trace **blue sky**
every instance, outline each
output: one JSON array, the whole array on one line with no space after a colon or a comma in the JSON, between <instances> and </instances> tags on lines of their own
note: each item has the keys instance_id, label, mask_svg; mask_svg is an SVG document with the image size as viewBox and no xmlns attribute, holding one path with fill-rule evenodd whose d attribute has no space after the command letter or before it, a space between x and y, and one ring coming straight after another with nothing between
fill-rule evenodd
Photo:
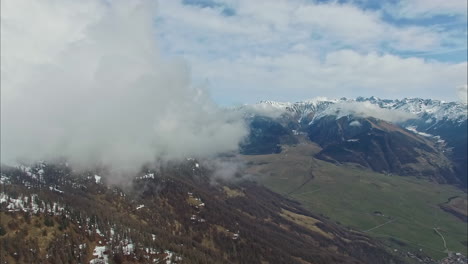
<instances>
[{"instance_id":1,"label":"blue sky","mask_svg":"<svg viewBox=\"0 0 468 264\"><path fill-rule=\"evenodd\" d=\"M278 0L274 1L258 0L176 0L159 2L156 22L157 38L163 55L168 58L181 58L189 65L194 85L205 87L217 102L224 105L250 103L262 100L297 101L319 96L336 97L376 96L388 98L419 97L428 97L446 100L457 100L457 91L466 91L467 75L467 4L465 0L391 0L387 1L367 0L316 1L308 0Z\"/></svg>"}]
</instances>

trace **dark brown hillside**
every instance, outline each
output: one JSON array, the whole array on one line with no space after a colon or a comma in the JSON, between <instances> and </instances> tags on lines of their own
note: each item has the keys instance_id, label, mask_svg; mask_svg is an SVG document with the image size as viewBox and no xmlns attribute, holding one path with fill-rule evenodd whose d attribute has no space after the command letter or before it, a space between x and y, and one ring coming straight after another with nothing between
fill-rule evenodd
<instances>
[{"instance_id":1,"label":"dark brown hillside","mask_svg":"<svg viewBox=\"0 0 468 264\"><path fill-rule=\"evenodd\" d=\"M311 140L321 145L324 149L316 156L324 160L336 162L348 162L357 163L378 172L394 173L400 175L409 175L430 178L441 183L459 184L459 180L455 174L452 163L446 156L443 149L434 141L413 133L393 124L371 118L354 118L344 117L337 119L333 115L316 121L309 129L308 133Z\"/></svg>"},{"instance_id":2,"label":"dark brown hillside","mask_svg":"<svg viewBox=\"0 0 468 264\"><path fill-rule=\"evenodd\" d=\"M0 236L2 261L28 264L34 258L39 263L96 263L106 260L110 263L153 263L152 260L164 260L173 263L391 263L401 263L398 259L388 253L382 246L363 234L347 230L305 210L298 204L249 181L240 182L236 184L210 183L210 172L191 160L183 164L169 165L163 169L138 176L128 188L107 187L92 175L62 175L58 169L55 173L54 188L48 188L48 182L32 184L30 176L17 169L4 170L4 191L2 195L1 229L5 232Z\"/></svg>"}]
</instances>

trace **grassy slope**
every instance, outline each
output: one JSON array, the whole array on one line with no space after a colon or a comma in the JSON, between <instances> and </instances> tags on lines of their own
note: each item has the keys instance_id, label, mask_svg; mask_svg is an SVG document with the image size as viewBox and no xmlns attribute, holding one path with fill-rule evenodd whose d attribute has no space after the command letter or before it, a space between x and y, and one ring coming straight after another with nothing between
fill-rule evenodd
<instances>
[{"instance_id":1,"label":"grassy slope","mask_svg":"<svg viewBox=\"0 0 468 264\"><path fill-rule=\"evenodd\" d=\"M446 256L444 245L441 237L434 231L434 227L439 228L439 232L445 237L448 250L467 254L467 246L463 244L467 239L467 229L466 224L452 215L440 209L438 205L447 201L449 197L456 196L467 197L465 193L454 187L447 185L440 185L417 178L386 175L380 174L350 165L336 165L311 158L312 154L317 151L317 147L310 144L304 144L296 147L287 148L280 154L252 156L244 156L250 163L248 171L255 175L264 175L258 178L260 182L277 192L287 195L303 203L305 207L316 213L320 213L346 226L362 231L366 231L373 236L380 237L391 244L391 238L406 243L403 247L410 248L415 251L421 249L431 257L440 258ZM380 212L384 215L375 215L376 211ZM310 175L315 176L309 182ZM393 247L398 248L397 244L393 243Z\"/></svg>"}]
</instances>

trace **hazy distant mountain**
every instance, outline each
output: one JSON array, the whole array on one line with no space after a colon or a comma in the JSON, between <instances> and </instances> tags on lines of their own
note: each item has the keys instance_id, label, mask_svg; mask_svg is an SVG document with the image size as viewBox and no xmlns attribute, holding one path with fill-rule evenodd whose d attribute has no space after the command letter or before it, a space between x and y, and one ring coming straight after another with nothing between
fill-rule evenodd
<instances>
[{"instance_id":1,"label":"hazy distant mountain","mask_svg":"<svg viewBox=\"0 0 468 264\"><path fill-rule=\"evenodd\" d=\"M265 101L252 105L246 105L239 108L251 122L252 135L241 147L243 154L266 154L274 150L279 153L279 144L286 141L293 142L290 138L293 134L307 134L308 138L322 146L323 150L317 156L323 159L336 162L353 162L380 172L396 173L404 175L427 176L439 182L467 185L467 104L461 103L417 98L397 100L389 100L373 97L367 98L359 97L355 99L342 98L334 100L319 98L296 103ZM260 117L268 121L268 126L282 126L274 130L282 133L274 133L266 127L261 127L256 121ZM254 148L258 145L267 145L270 147Z\"/></svg>"}]
</instances>

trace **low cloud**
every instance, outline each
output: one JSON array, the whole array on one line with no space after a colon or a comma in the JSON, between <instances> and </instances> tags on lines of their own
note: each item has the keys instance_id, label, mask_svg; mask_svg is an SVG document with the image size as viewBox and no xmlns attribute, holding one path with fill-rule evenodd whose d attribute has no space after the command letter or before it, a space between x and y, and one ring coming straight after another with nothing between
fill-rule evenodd
<instances>
[{"instance_id":1,"label":"low cloud","mask_svg":"<svg viewBox=\"0 0 468 264\"><path fill-rule=\"evenodd\" d=\"M220 109L201 87L192 87L188 66L182 61L165 59L159 52L155 38L154 20L156 8L154 2L149 0L129 1L78 1L70 0L58 1L46 0L34 2L23 0L9 0L2 2L1 32L2 93L1 102L1 153L2 163L13 163L19 160L29 161L48 160L64 156L73 164L83 166L105 165L121 171L131 172L156 159L178 159L190 156L206 157L238 149L238 143L249 133L241 115Z\"/></svg>"},{"instance_id":2,"label":"low cloud","mask_svg":"<svg viewBox=\"0 0 468 264\"><path fill-rule=\"evenodd\" d=\"M460 101L464 103L467 103L468 91L468 84L466 84L457 87L457 94Z\"/></svg>"},{"instance_id":3,"label":"low cloud","mask_svg":"<svg viewBox=\"0 0 468 264\"><path fill-rule=\"evenodd\" d=\"M202 165L211 171L212 171L212 183L215 184L221 181L237 181L244 180L250 178L250 176L243 173L246 166L245 161L238 157L233 155L228 157L219 157L212 159L202 161Z\"/></svg>"},{"instance_id":4,"label":"low cloud","mask_svg":"<svg viewBox=\"0 0 468 264\"><path fill-rule=\"evenodd\" d=\"M244 113L251 115L255 115L268 117L273 118L279 118L280 116L286 112L286 108L284 107L275 106L271 104L263 102L255 104L247 105L242 106L241 109Z\"/></svg>"},{"instance_id":5,"label":"low cloud","mask_svg":"<svg viewBox=\"0 0 468 264\"><path fill-rule=\"evenodd\" d=\"M360 127L361 125L361 123L359 121L355 120L349 123L350 126Z\"/></svg>"},{"instance_id":6,"label":"low cloud","mask_svg":"<svg viewBox=\"0 0 468 264\"><path fill-rule=\"evenodd\" d=\"M338 118L344 116L351 115L357 117L362 117L364 118L371 117L383 120L389 122L394 123L403 122L416 117L414 114L409 113L398 110L388 109L382 108L377 105L373 104L369 102L340 102L330 106L327 110L322 113L321 116L330 115L336 115Z\"/></svg>"}]
</instances>

